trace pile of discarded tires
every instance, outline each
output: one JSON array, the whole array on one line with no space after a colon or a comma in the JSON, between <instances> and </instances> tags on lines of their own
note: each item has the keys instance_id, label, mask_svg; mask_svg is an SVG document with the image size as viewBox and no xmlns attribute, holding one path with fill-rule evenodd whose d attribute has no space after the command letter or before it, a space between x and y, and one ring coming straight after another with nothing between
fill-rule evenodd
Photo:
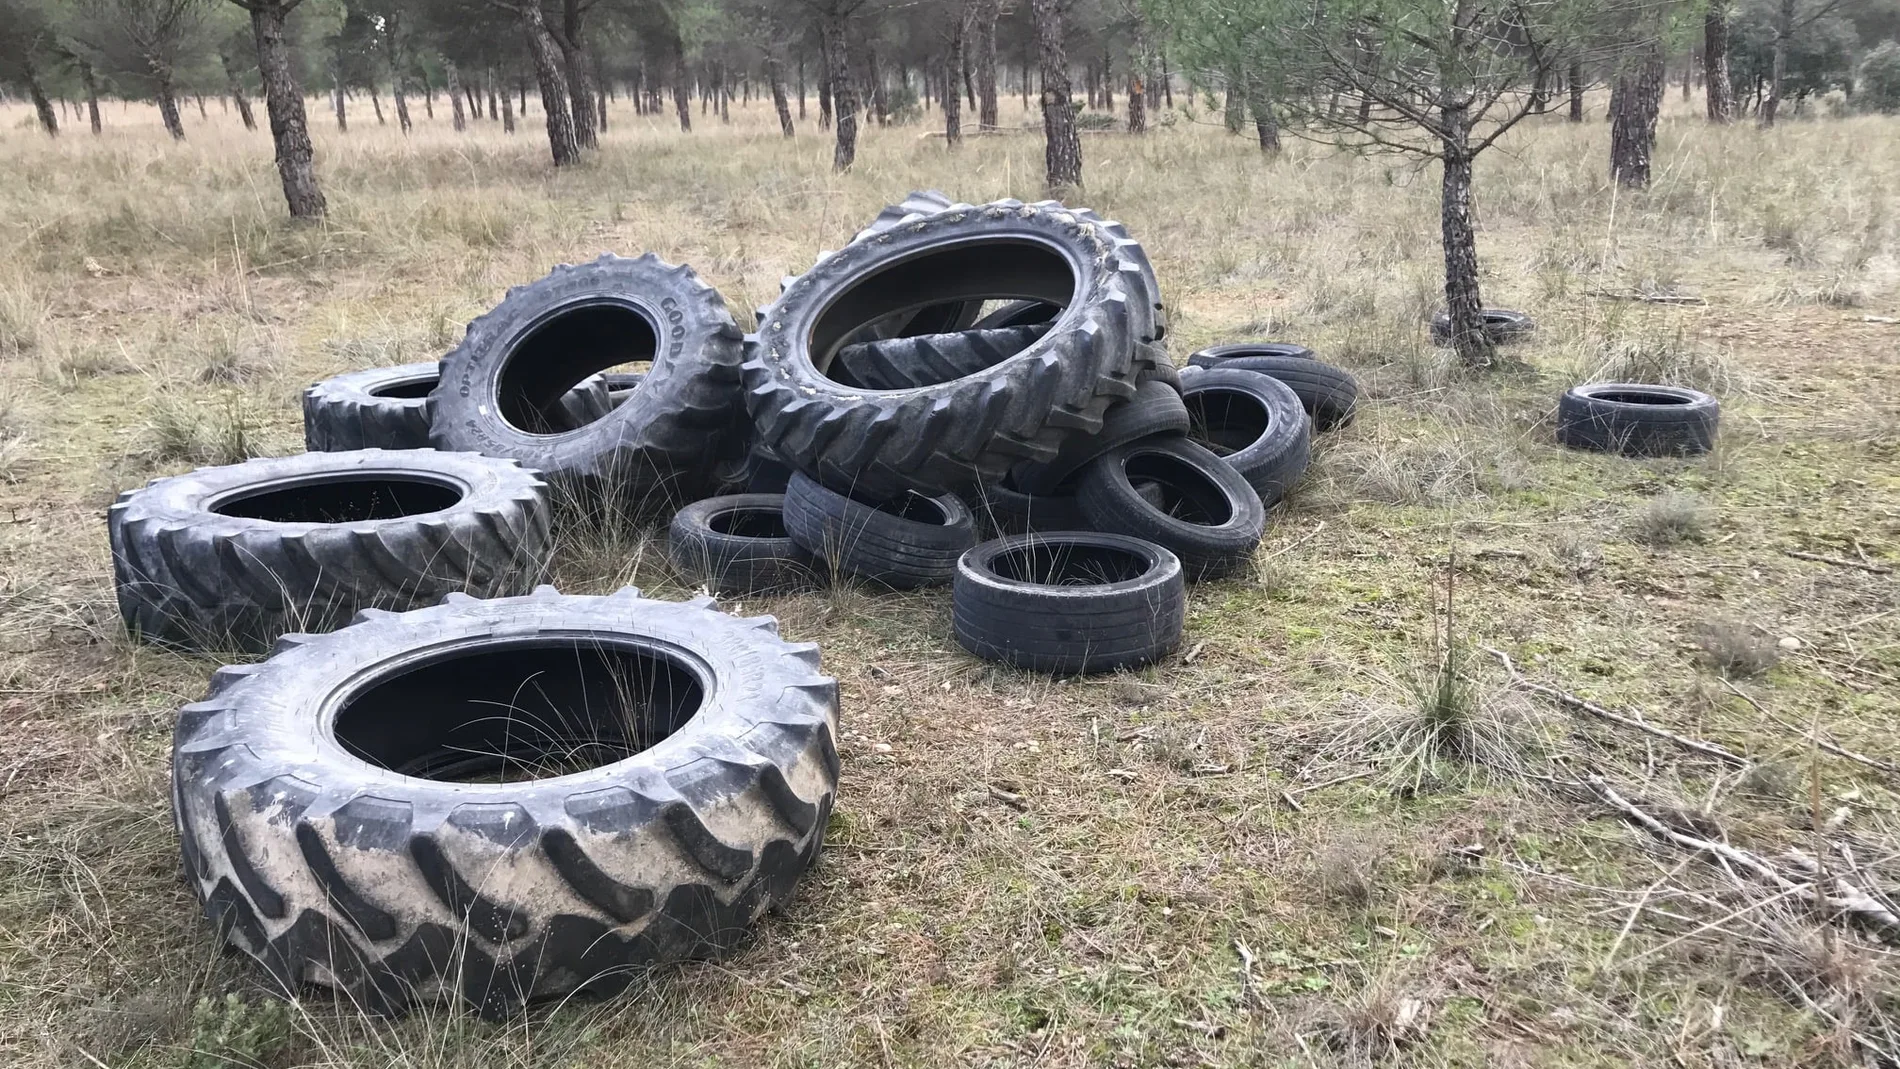
<instances>
[{"instance_id":1,"label":"pile of discarded tires","mask_svg":"<svg viewBox=\"0 0 1900 1069\"><path fill-rule=\"evenodd\" d=\"M617 989L650 964L727 952L764 910L783 905L820 848L838 777L836 683L819 673L817 648L781 641L772 619L722 615L711 602L568 596L544 586L555 528L592 518L672 513L668 552L690 581L720 593L772 593L846 577L895 589L950 584L955 637L976 656L1049 673L1093 672L1150 663L1181 642L1187 581L1228 576L1249 562L1272 506L1305 472L1312 434L1352 418L1353 380L1293 345L1222 346L1196 353L1179 373L1165 356L1166 314L1149 258L1119 224L1053 202L970 205L919 192L784 285L749 337L690 268L608 255L510 291L441 362L341 375L306 392L306 452L161 479L121 497L108 514L119 607L133 635L190 651L270 654L217 672L207 699L181 710L174 739L173 802L187 878L220 929L284 985L320 981L379 1011L447 992L496 1017L536 1000Z\"/></svg>"}]
</instances>

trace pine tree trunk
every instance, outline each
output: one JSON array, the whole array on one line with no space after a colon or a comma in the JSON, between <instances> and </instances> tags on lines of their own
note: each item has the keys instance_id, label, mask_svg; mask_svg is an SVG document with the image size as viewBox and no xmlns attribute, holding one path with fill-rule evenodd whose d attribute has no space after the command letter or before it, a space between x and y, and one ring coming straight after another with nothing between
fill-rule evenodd
<instances>
[{"instance_id":1,"label":"pine tree trunk","mask_svg":"<svg viewBox=\"0 0 1900 1069\"><path fill-rule=\"evenodd\" d=\"M596 87L596 114L600 134L608 131L608 105L613 96L611 80L602 76L599 57L595 55L592 60L594 68L592 73Z\"/></svg>"},{"instance_id":2,"label":"pine tree trunk","mask_svg":"<svg viewBox=\"0 0 1900 1069\"><path fill-rule=\"evenodd\" d=\"M1787 53L1789 42L1793 35L1796 0L1780 0L1774 38L1770 79L1767 97L1760 109L1760 123L1765 128L1773 127L1777 119L1783 97L1783 88L1786 78Z\"/></svg>"},{"instance_id":3,"label":"pine tree trunk","mask_svg":"<svg viewBox=\"0 0 1900 1069\"><path fill-rule=\"evenodd\" d=\"M1472 52L1486 46L1471 29L1473 19L1470 0L1458 0L1453 18L1449 52L1440 59L1439 119L1442 168L1441 233L1445 270L1446 305L1451 329L1451 342L1462 363L1471 366L1489 366L1493 349L1484 325L1472 209L1471 105L1475 96L1468 80Z\"/></svg>"},{"instance_id":4,"label":"pine tree trunk","mask_svg":"<svg viewBox=\"0 0 1900 1069\"><path fill-rule=\"evenodd\" d=\"M1162 50L1159 55L1161 70L1160 87L1166 106L1171 109L1174 107L1172 92L1172 77L1165 50Z\"/></svg>"},{"instance_id":5,"label":"pine tree trunk","mask_svg":"<svg viewBox=\"0 0 1900 1069\"><path fill-rule=\"evenodd\" d=\"M172 81L172 71L162 63L152 63L157 101L165 128L174 140L184 140L185 134Z\"/></svg>"},{"instance_id":6,"label":"pine tree trunk","mask_svg":"<svg viewBox=\"0 0 1900 1069\"><path fill-rule=\"evenodd\" d=\"M766 58L768 79L775 109L780 123L782 135L786 138L795 138L795 129L790 109L784 74L785 64L782 46L775 41L768 46Z\"/></svg>"},{"instance_id":7,"label":"pine tree trunk","mask_svg":"<svg viewBox=\"0 0 1900 1069\"><path fill-rule=\"evenodd\" d=\"M23 63L23 75L33 102L40 126L47 135L57 137L59 132L58 117L38 78L38 71L31 54L27 53Z\"/></svg>"},{"instance_id":8,"label":"pine tree trunk","mask_svg":"<svg viewBox=\"0 0 1900 1069\"><path fill-rule=\"evenodd\" d=\"M1260 150L1267 155L1277 155L1282 149L1277 118L1271 97L1261 79L1256 77L1249 85L1248 102L1252 118L1254 122Z\"/></svg>"},{"instance_id":9,"label":"pine tree trunk","mask_svg":"<svg viewBox=\"0 0 1900 1069\"><path fill-rule=\"evenodd\" d=\"M434 87L429 82L425 71L424 78L423 94L425 107L425 115L428 120L433 121L433 107Z\"/></svg>"},{"instance_id":10,"label":"pine tree trunk","mask_svg":"<svg viewBox=\"0 0 1900 1069\"><path fill-rule=\"evenodd\" d=\"M689 73L687 66L683 41L676 30L672 35L671 41L674 63L673 96L679 124L682 132L691 132L691 119Z\"/></svg>"},{"instance_id":11,"label":"pine tree trunk","mask_svg":"<svg viewBox=\"0 0 1900 1069\"><path fill-rule=\"evenodd\" d=\"M820 34L820 67L818 84L819 124L822 130L832 129L833 109L831 85L833 63L830 55L829 44Z\"/></svg>"},{"instance_id":12,"label":"pine tree trunk","mask_svg":"<svg viewBox=\"0 0 1900 1069\"><path fill-rule=\"evenodd\" d=\"M972 24L976 94L979 129L985 131L996 130L999 124L996 42L996 26L1000 9L999 0L976 0Z\"/></svg>"},{"instance_id":13,"label":"pine tree trunk","mask_svg":"<svg viewBox=\"0 0 1900 1069\"><path fill-rule=\"evenodd\" d=\"M1128 82L1127 121L1128 133L1135 135L1144 135L1146 130L1146 89L1139 74L1131 71Z\"/></svg>"},{"instance_id":14,"label":"pine tree trunk","mask_svg":"<svg viewBox=\"0 0 1900 1069\"><path fill-rule=\"evenodd\" d=\"M512 135L516 132L515 111L513 104L514 98L513 94L503 91L499 96L502 114L503 133Z\"/></svg>"},{"instance_id":15,"label":"pine tree trunk","mask_svg":"<svg viewBox=\"0 0 1900 1069\"><path fill-rule=\"evenodd\" d=\"M91 131L95 136L102 132L102 124L99 106L96 76L91 63L81 59L79 65L83 88L86 93L88 117ZM254 129L254 121L251 117L246 103L244 112L247 129Z\"/></svg>"},{"instance_id":16,"label":"pine tree trunk","mask_svg":"<svg viewBox=\"0 0 1900 1069\"><path fill-rule=\"evenodd\" d=\"M807 117L807 86L805 60L805 54L801 47L798 56L796 73L797 81L798 117L799 121L805 121Z\"/></svg>"},{"instance_id":17,"label":"pine tree trunk","mask_svg":"<svg viewBox=\"0 0 1900 1069\"><path fill-rule=\"evenodd\" d=\"M498 95L505 95L505 90L498 93L497 86L497 74L492 67L486 71L483 82L486 92L486 109L485 116L488 121L495 121L499 118Z\"/></svg>"},{"instance_id":18,"label":"pine tree trunk","mask_svg":"<svg viewBox=\"0 0 1900 1069\"><path fill-rule=\"evenodd\" d=\"M444 60L444 67L447 86L446 93L452 107L452 127L457 132L465 132L467 121L464 107L465 93L459 77L459 69L453 61Z\"/></svg>"},{"instance_id":19,"label":"pine tree trunk","mask_svg":"<svg viewBox=\"0 0 1900 1069\"><path fill-rule=\"evenodd\" d=\"M1031 0L1039 54L1042 91L1041 100L1045 133L1046 185L1051 194L1082 186L1082 160L1069 79L1059 0Z\"/></svg>"},{"instance_id":20,"label":"pine tree trunk","mask_svg":"<svg viewBox=\"0 0 1900 1069\"><path fill-rule=\"evenodd\" d=\"M202 94L194 94L194 98L198 109L200 113L201 121L208 121L208 116L205 101Z\"/></svg>"},{"instance_id":21,"label":"pine tree trunk","mask_svg":"<svg viewBox=\"0 0 1900 1069\"><path fill-rule=\"evenodd\" d=\"M1704 21L1704 62L1707 117L1710 122L1720 124L1732 122L1735 116L1735 102L1730 73L1728 16L1722 5L1723 0L1712 0Z\"/></svg>"},{"instance_id":22,"label":"pine tree trunk","mask_svg":"<svg viewBox=\"0 0 1900 1069\"><path fill-rule=\"evenodd\" d=\"M312 145L309 136L304 95L296 80L291 61L291 51L285 36L285 23L288 11L282 0L254 0L250 12L261 78L274 145L276 162L291 218L306 221L320 218L326 213L326 202L314 174Z\"/></svg>"},{"instance_id":23,"label":"pine tree trunk","mask_svg":"<svg viewBox=\"0 0 1900 1069\"><path fill-rule=\"evenodd\" d=\"M340 55L332 55L332 72L333 80L332 103L339 130L347 133L347 109L344 89Z\"/></svg>"},{"instance_id":24,"label":"pine tree trunk","mask_svg":"<svg viewBox=\"0 0 1900 1069\"><path fill-rule=\"evenodd\" d=\"M1625 188L1644 188L1649 185L1659 109L1666 75L1662 44L1659 37L1651 36L1636 46L1620 67L1612 96L1611 164L1613 177Z\"/></svg>"},{"instance_id":25,"label":"pine tree trunk","mask_svg":"<svg viewBox=\"0 0 1900 1069\"><path fill-rule=\"evenodd\" d=\"M564 60L570 97L572 123L578 145L584 148L595 148L598 143L599 116L596 110L596 91L591 72L591 58L586 50L583 35L583 10L577 0L564 0L561 30L555 37Z\"/></svg>"},{"instance_id":26,"label":"pine tree trunk","mask_svg":"<svg viewBox=\"0 0 1900 1069\"><path fill-rule=\"evenodd\" d=\"M580 150L573 118L568 106L569 94L566 79L561 69L558 49L546 25L538 2L528 0L515 9L528 44L544 110L552 159L557 168L573 164L580 159ZM491 117L495 101L491 98Z\"/></svg>"},{"instance_id":27,"label":"pine tree trunk","mask_svg":"<svg viewBox=\"0 0 1900 1069\"><path fill-rule=\"evenodd\" d=\"M1568 122L1581 123L1584 117L1584 99L1585 85L1582 65L1578 62L1572 62L1569 67L1567 76L1569 99Z\"/></svg>"},{"instance_id":28,"label":"pine tree trunk","mask_svg":"<svg viewBox=\"0 0 1900 1069\"><path fill-rule=\"evenodd\" d=\"M231 101L235 104L243 124L246 130L256 130L256 124L254 115L238 76L236 67L228 53L220 51L220 61L227 78L227 86ZM82 71L86 83L95 124L97 120L96 99L93 95L92 79L90 66L86 65Z\"/></svg>"},{"instance_id":29,"label":"pine tree trunk","mask_svg":"<svg viewBox=\"0 0 1900 1069\"><path fill-rule=\"evenodd\" d=\"M407 99L407 87L408 75L406 57L402 44L400 18L399 13L392 8L385 13L383 32L386 57L390 70L392 95L400 130L406 135L411 132L412 126Z\"/></svg>"},{"instance_id":30,"label":"pine tree trunk","mask_svg":"<svg viewBox=\"0 0 1900 1069\"><path fill-rule=\"evenodd\" d=\"M1111 56L1105 52L1100 65L1101 84L1099 93L1100 97L1100 105L1103 110L1113 113L1115 106L1113 73Z\"/></svg>"},{"instance_id":31,"label":"pine tree trunk","mask_svg":"<svg viewBox=\"0 0 1900 1069\"><path fill-rule=\"evenodd\" d=\"M834 170L841 173L849 170L854 162L857 137L857 107L856 90L848 71L845 17L834 10L821 12L821 30L825 46L830 57L832 107L836 134L834 153Z\"/></svg>"},{"instance_id":32,"label":"pine tree trunk","mask_svg":"<svg viewBox=\"0 0 1900 1069\"><path fill-rule=\"evenodd\" d=\"M967 2L959 8L956 20L952 27L944 63L942 104L947 149L956 149L962 145L961 113L962 99L958 89L958 82L964 69L964 42L971 17L970 7Z\"/></svg>"},{"instance_id":33,"label":"pine tree trunk","mask_svg":"<svg viewBox=\"0 0 1900 1069\"><path fill-rule=\"evenodd\" d=\"M386 125L386 120L380 104L380 97L373 85L369 89L369 93L372 101L374 114L379 125Z\"/></svg>"},{"instance_id":34,"label":"pine tree trunk","mask_svg":"<svg viewBox=\"0 0 1900 1069\"><path fill-rule=\"evenodd\" d=\"M1237 68L1229 68L1224 77L1223 119L1226 132L1231 135L1239 135L1245 116L1245 106L1244 77Z\"/></svg>"}]
</instances>

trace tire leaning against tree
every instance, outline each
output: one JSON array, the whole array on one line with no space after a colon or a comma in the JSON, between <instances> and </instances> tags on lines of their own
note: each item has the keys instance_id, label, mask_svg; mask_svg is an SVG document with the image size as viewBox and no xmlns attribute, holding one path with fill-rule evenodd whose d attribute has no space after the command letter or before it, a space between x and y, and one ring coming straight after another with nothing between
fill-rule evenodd
<instances>
[{"instance_id":1,"label":"tire leaning against tree","mask_svg":"<svg viewBox=\"0 0 1900 1069\"><path fill-rule=\"evenodd\" d=\"M471 322L463 342L443 359L441 381L433 394L432 439L438 448L467 450L516 459L544 471L563 503L588 508L638 506L651 499L686 499L701 495L713 483L712 467L740 432L743 407L739 382L742 336L720 296L691 270L648 254L632 260L606 254L591 263L559 266L543 280L513 289L493 310ZM627 398L602 417L574 430L535 433L530 416L583 379L617 365L651 360L651 364Z\"/></svg>"},{"instance_id":2,"label":"tire leaning against tree","mask_svg":"<svg viewBox=\"0 0 1900 1069\"><path fill-rule=\"evenodd\" d=\"M510 460L418 449L312 453L209 468L158 480L122 495L107 513L117 596L126 627L134 635L180 649L262 651L283 633L332 630L365 608L404 609L436 602L452 591L491 597L523 593L541 579L551 552L548 488L538 474Z\"/></svg>"},{"instance_id":3,"label":"tire leaning against tree","mask_svg":"<svg viewBox=\"0 0 1900 1069\"><path fill-rule=\"evenodd\" d=\"M1000 478L1015 462L1052 459L1070 437L1097 433L1108 406L1131 397L1150 356L1137 343L1150 320L1129 294L1140 273L1119 256L1100 228L1065 212L1004 201L975 208L937 213L848 244L801 276L781 295L746 353L746 399L762 440L794 466L827 485L873 501L915 492L935 496ZM921 302L994 299L1065 301L1064 310L1035 343L975 376L906 390L866 392L826 376L835 352L861 323Z\"/></svg>"},{"instance_id":4,"label":"tire leaning against tree","mask_svg":"<svg viewBox=\"0 0 1900 1069\"><path fill-rule=\"evenodd\" d=\"M373 613L329 636L287 635L266 662L218 670L206 699L179 710L173 742L172 801L187 881L226 940L256 960L286 992L312 981L343 989L352 1002L373 1012L398 1013L416 998L455 998L493 1020L508 1017L530 1003L620 990L654 964L729 954L766 910L784 909L821 847L838 777L836 682L820 673L817 647L783 642L771 617L740 619L710 610L711 601L651 602L630 588L608 597L561 596L547 586L524 598L466 599L400 614Z\"/></svg>"}]
</instances>

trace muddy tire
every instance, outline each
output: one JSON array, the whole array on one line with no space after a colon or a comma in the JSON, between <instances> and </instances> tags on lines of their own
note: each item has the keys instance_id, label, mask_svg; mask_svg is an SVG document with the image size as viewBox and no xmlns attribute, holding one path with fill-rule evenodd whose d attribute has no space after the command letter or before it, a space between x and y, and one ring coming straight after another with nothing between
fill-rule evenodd
<instances>
[{"instance_id":1,"label":"muddy tire","mask_svg":"<svg viewBox=\"0 0 1900 1069\"><path fill-rule=\"evenodd\" d=\"M439 381L439 363L431 361L345 373L312 385L302 395L306 449L315 453L371 448L408 449L429 448L432 407L429 396ZM543 425L578 427L602 416L614 403L610 386L600 378L588 378L560 397L554 412L538 415Z\"/></svg>"},{"instance_id":2,"label":"muddy tire","mask_svg":"<svg viewBox=\"0 0 1900 1069\"><path fill-rule=\"evenodd\" d=\"M791 538L783 523L783 493L752 493L711 498L683 507L671 522L668 535L668 558L691 583L702 583L714 593L743 595L779 593L812 585L818 574L815 560Z\"/></svg>"},{"instance_id":3,"label":"muddy tire","mask_svg":"<svg viewBox=\"0 0 1900 1069\"><path fill-rule=\"evenodd\" d=\"M742 335L719 296L687 267L675 267L650 254L632 260L608 255L590 263L559 266L543 280L511 290L499 305L471 323L462 344L445 357L433 402L432 439L439 448L465 450L514 459L544 472L563 503L593 508L697 497L712 484L714 463L730 452L743 418L738 369ZM581 380L617 365L650 360L652 365L621 403L594 421L572 428L537 429L537 414Z\"/></svg>"},{"instance_id":4,"label":"muddy tire","mask_svg":"<svg viewBox=\"0 0 1900 1069\"><path fill-rule=\"evenodd\" d=\"M1008 201L928 215L851 243L823 259L782 294L748 350L745 373L747 403L762 440L801 472L864 500L888 500L913 492L934 496L996 479L1018 462L1051 460L1070 437L1097 433L1109 405L1133 396L1137 377L1147 366L1136 346L1150 321L1139 302L1140 275L1103 229L1069 212ZM1024 350L974 376L905 390L864 391L827 376L837 351L860 325L915 304L993 299L1038 299L1066 306L1044 335Z\"/></svg>"},{"instance_id":5,"label":"muddy tire","mask_svg":"<svg viewBox=\"0 0 1900 1069\"><path fill-rule=\"evenodd\" d=\"M545 587L526 598L463 599L398 615L375 613L330 636L286 636L266 662L218 671L208 697L179 711L173 743L172 800L187 879L225 939L254 958L288 992L309 981L342 989L357 1006L394 1013L416 999L457 998L489 1018L505 1018L531 1002L618 991L656 964L728 954L767 909L782 909L819 852L836 787L836 683L818 672L818 648L781 641L772 618L737 619L695 603L645 601L630 589L608 597L564 597Z\"/></svg>"},{"instance_id":6,"label":"muddy tire","mask_svg":"<svg viewBox=\"0 0 1900 1069\"><path fill-rule=\"evenodd\" d=\"M958 557L977 541L974 515L956 495L927 496L911 494L874 507L826 488L801 473L793 473L784 496L784 526L794 541L817 560L821 566L900 590L947 584L954 577Z\"/></svg>"},{"instance_id":7,"label":"muddy tire","mask_svg":"<svg viewBox=\"0 0 1900 1069\"><path fill-rule=\"evenodd\" d=\"M1574 386L1561 397L1558 409L1557 440L1570 448L1635 456L1672 456L1705 454L1712 449L1719 429L1720 409L1716 398L1692 389L1664 385L1621 383L1599 383Z\"/></svg>"},{"instance_id":8,"label":"muddy tire","mask_svg":"<svg viewBox=\"0 0 1900 1069\"><path fill-rule=\"evenodd\" d=\"M1005 360L1026 348L1047 331L1046 325L1027 326L906 336L879 341L854 343L840 348L832 366L832 376L841 383L870 390L912 389L974 375Z\"/></svg>"},{"instance_id":9,"label":"muddy tire","mask_svg":"<svg viewBox=\"0 0 1900 1069\"><path fill-rule=\"evenodd\" d=\"M1190 359L1190 367L1254 372L1274 378L1291 388L1312 420L1315 430L1326 431L1350 424L1356 412L1358 391L1356 379L1344 370L1311 358L1276 356L1232 356L1209 361L1198 353Z\"/></svg>"},{"instance_id":10,"label":"muddy tire","mask_svg":"<svg viewBox=\"0 0 1900 1069\"><path fill-rule=\"evenodd\" d=\"M1267 507L1277 503L1304 474L1310 462L1311 424L1298 396L1287 385L1270 376L1238 370L1192 368L1183 378L1182 400L1192 422L1187 436L1225 459L1254 487Z\"/></svg>"},{"instance_id":11,"label":"muddy tire","mask_svg":"<svg viewBox=\"0 0 1900 1069\"><path fill-rule=\"evenodd\" d=\"M1257 493L1232 466L1205 448L1184 438L1157 438L1125 446L1093 461L1083 472L1077 486L1077 499L1093 530L1124 534L1155 543L1175 552L1190 580L1221 578L1247 565L1264 532L1266 511ZM1151 486L1161 489L1162 501L1156 504Z\"/></svg>"},{"instance_id":12,"label":"muddy tire","mask_svg":"<svg viewBox=\"0 0 1900 1069\"><path fill-rule=\"evenodd\" d=\"M126 627L134 636L189 651L262 651L284 632L333 630L365 608L406 609L438 602L451 591L491 597L523 593L541 579L550 553L548 488L537 474L507 460L421 449L312 453L209 468L159 480L122 495L107 513L117 596Z\"/></svg>"},{"instance_id":13,"label":"muddy tire","mask_svg":"<svg viewBox=\"0 0 1900 1069\"><path fill-rule=\"evenodd\" d=\"M1535 332L1537 328L1535 321L1527 314L1513 310L1497 308L1486 308L1481 310L1485 335L1494 344L1502 344L1523 338ZM1452 327L1449 313L1441 311L1434 314L1430 328L1431 340L1438 345L1450 345L1452 341Z\"/></svg>"},{"instance_id":14,"label":"muddy tire","mask_svg":"<svg viewBox=\"0 0 1900 1069\"><path fill-rule=\"evenodd\" d=\"M980 658L1056 675L1086 674L1140 666L1155 661L1178 646L1184 630L1186 601L1182 565L1171 551L1136 538L1095 532L1065 532L1051 535L1019 535L982 543L962 555L953 591L953 631L960 645Z\"/></svg>"}]
</instances>

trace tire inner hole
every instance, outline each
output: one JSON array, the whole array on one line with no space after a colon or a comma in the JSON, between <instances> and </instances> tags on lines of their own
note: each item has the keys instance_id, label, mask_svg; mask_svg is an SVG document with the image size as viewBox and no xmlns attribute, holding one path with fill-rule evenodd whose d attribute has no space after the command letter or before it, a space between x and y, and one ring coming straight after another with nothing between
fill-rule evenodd
<instances>
[{"instance_id":1,"label":"tire inner hole","mask_svg":"<svg viewBox=\"0 0 1900 1069\"><path fill-rule=\"evenodd\" d=\"M1136 493L1163 514L1187 523L1203 526L1221 526L1235 515L1228 494L1208 476L1192 464L1168 454L1136 452L1124 458L1123 469Z\"/></svg>"},{"instance_id":2,"label":"tire inner hole","mask_svg":"<svg viewBox=\"0 0 1900 1069\"><path fill-rule=\"evenodd\" d=\"M461 501L462 492L450 484L418 477L368 476L360 478L333 478L239 495L217 502L210 510L219 515L272 522L328 524L383 520L441 511Z\"/></svg>"},{"instance_id":3,"label":"tire inner hole","mask_svg":"<svg viewBox=\"0 0 1900 1069\"><path fill-rule=\"evenodd\" d=\"M371 396L408 400L426 398L435 388L439 380L438 376L431 375L425 378L398 382L375 388L368 391Z\"/></svg>"},{"instance_id":4,"label":"tire inner hole","mask_svg":"<svg viewBox=\"0 0 1900 1069\"><path fill-rule=\"evenodd\" d=\"M1150 561L1135 553L1111 547L1079 543L1054 541L1036 543L1013 548L994 557L988 567L1003 580L1053 586L1084 586L1120 583L1136 579L1150 571Z\"/></svg>"},{"instance_id":5,"label":"tire inner hole","mask_svg":"<svg viewBox=\"0 0 1900 1069\"><path fill-rule=\"evenodd\" d=\"M1271 416L1265 405L1255 397L1237 390L1205 389L1182 395L1189 413L1191 425L1188 436L1222 457L1247 449L1266 435L1271 425Z\"/></svg>"},{"instance_id":6,"label":"tire inner hole","mask_svg":"<svg viewBox=\"0 0 1900 1069\"><path fill-rule=\"evenodd\" d=\"M1688 405L1690 400L1675 395L1642 391L1611 391L1607 392L1594 392L1589 395L1597 399L1618 403L1642 405Z\"/></svg>"},{"instance_id":7,"label":"tire inner hole","mask_svg":"<svg viewBox=\"0 0 1900 1069\"><path fill-rule=\"evenodd\" d=\"M501 418L514 429L530 434L557 434L575 430L603 416L609 408L571 401L565 396L585 378L606 370L633 375L650 369L659 342L656 327L643 312L630 305L599 300L559 309L534 327L504 355L497 387L497 402Z\"/></svg>"},{"instance_id":8,"label":"tire inner hole","mask_svg":"<svg viewBox=\"0 0 1900 1069\"><path fill-rule=\"evenodd\" d=\"M351 697L336 715L331 729L335 739L357 758L401 774L442 781L481 783L521 782L584 771L623 760L657 744L681 728L701 708L705 695L698 676L672 652L645 645L603 643L598 637L531 640L510 645L488 643L458 651L387 677Z\"/></svg>"},{"instance_id":9,"label":"tire inner hole","mask_svg":"<svg viewBox=\"0 0 1900 1069\"><path fill-rule=\"evenodd\" d=\"M716 513L708 521L708 527L716 533L737 537L763 539L783 539L789 537L783 522L782 511L764 508L745 508Z\"/></svg>"}]
</instances>

